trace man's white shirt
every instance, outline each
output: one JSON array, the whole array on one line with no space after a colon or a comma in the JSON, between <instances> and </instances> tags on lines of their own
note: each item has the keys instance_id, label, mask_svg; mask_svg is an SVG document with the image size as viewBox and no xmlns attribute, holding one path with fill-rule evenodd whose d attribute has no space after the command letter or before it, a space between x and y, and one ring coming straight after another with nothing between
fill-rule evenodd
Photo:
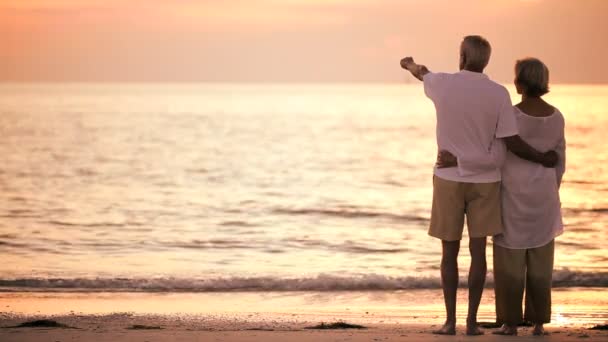
<instances>
[{"instance_id":1,"label":"man's white shirt","mask_svg":"<svg viewBox=\"0 0 608 342\"><path fill-rule=\"evenodd\" d=\"M501 167L506 155L506 149L502 138L518 134L516 119L508 91L505 87L492 81L484 74L464 70L454 74L444 73L428 73L423 76L425 94L432 100L436 108L437 122L436 135L439 150L446 150L457 156L459 163L458 167L446 168L435 168L434 174L443 179L460 182L479 183L496 182L501 180Z\"/></svg>"}]
</instances>

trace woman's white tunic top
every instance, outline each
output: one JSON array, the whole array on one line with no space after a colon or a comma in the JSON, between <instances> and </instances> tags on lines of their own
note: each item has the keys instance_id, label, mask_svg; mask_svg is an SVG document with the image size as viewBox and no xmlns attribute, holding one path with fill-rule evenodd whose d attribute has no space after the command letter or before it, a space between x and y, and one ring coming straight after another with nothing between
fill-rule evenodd
<instances>
[{"instance_id":1,"label":"woman's white tunic top","mask_svg":"<svg viewBox=\"0 0 608 342\"><path fill-rule=\"evenodd\" d=\"M514 106L519 134L523 140L539 151L555 150L559 155L560 159L556 168L546 168L539 164L524 160L511 153L507 154L502 170L502 187L501 191L504 232L494 237L494 243L503 247L515 249L535 248L545 245L563 232L563 226L559 193L559 186L565 170L565 153L564 118L557 108L552 115L545 117L536 117L528 115Z\"/></svg>"}]
</instances>

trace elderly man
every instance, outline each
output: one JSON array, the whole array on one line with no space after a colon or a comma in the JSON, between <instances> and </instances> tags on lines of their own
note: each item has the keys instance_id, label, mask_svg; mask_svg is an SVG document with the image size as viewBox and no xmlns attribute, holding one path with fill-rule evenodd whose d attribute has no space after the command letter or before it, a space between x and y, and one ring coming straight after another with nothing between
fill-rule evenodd
<instances>
[{"instance_id":1,"label":"elderly man","mask_svg":"<svg viewBox=\"0 0 608 342\"><path fill-rule=\"evenodd\" d=\"M490 80L483 72L490 59L491 47L487 40L479 36L466 36L460 45L460 72L452 74L446 73L432 73L425 66L416 64L411 56L401 60L401 66L424 83L425 94L434 102L437 118L436 134L438 149L450 151L461 161L458 167L446 168L435 168L433 180L433 200L429 235L442 240L441 276L447 319L442 328L432 333L454 335L456 330L456 295L458 284L458 271L457 260L466 214L471 260L468 280L469 292L469 303L466 330L467 335L483 335L477 324L477 313L484 286L487 269L486 260L486 237L502 233L500 195L501 165L505 157L505 145L513 153L524 159L552 167L557 163L556 152L539 153L519 138L511 100L506 88Z\"/></svg>"}]
</instances>

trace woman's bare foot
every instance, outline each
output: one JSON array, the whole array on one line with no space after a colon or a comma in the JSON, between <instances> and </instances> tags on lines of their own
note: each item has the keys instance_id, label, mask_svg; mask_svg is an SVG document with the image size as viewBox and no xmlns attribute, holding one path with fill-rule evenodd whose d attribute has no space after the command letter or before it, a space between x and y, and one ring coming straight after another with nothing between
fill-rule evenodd
<instances>
[{"instance_id":1,"label":"woman's bare foot","mask_svg":"<svg viewBox=\"0 0 608 342\"><path fill-rule=\"evenodd\" d=\"M446 322L440 329L432 331L433 334L442 335L456 335L455 322Z\"/></svg>"},{"instance_id":2,"label":"woman's bare foot","mask_svg":"<svg viewBox=\"0 0 608 342\"><path fill-rule=\"evenodd\" d=\"M540 336L546 335L550 334L546 331L545 330L542 323L538 324L535 324L533 331L533 335L536 336Z\"/></svg>"},{"instance_id":3,"label":"woman's bare foot","mask_svg":"<svg viewBox=\"0 0 608 342\"><path fill-rule=\"evenodd\" d=\"M466 335L471 336L476 336L483 335L484 333L479 327L477 323L475 322L467 322L466 333Z\"/></svg>"},{"instance_id":4,"label":"woman's bare foot","mask_svg":"<svg viewBox=\"0 0 608 342\"><path fill-rule=\"evenodd\" d=\"M510 326L505 324L498 330L493 332L493 334L498 335L502 335L515 336L518 334L517 330L517 326Z\"/></svg>"}]
</instances>

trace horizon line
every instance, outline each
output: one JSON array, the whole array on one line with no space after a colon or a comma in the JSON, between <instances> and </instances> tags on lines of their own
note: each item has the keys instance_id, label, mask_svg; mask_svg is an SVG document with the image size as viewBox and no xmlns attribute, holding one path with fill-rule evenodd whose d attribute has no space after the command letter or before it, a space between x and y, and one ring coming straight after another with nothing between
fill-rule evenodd
<instances>
[{"instance_id":1,"label":"horizon line","mask_svg":"<svg viewBox=\"0 0 608 342\"><path fill-rule=\"evenodd\" d=\"M78 80L66 80L62 81L44 80L0 80L0 85L31 84L209 84L232 85L253 85L257 84L274 85L361 85L365 84L376 85L410 85L421 84L422 82L414 80L394 81L210 81L206 80L196 81L143 81L127 80L123 81L119 80L112 81L102 80L98 81ZM603 82L552 82L551 85L575 85L598 86L608 86L608 81ZM495 81L500 84L510 84L513 82L505 82Z\"/></svg>"}]
</instances>

